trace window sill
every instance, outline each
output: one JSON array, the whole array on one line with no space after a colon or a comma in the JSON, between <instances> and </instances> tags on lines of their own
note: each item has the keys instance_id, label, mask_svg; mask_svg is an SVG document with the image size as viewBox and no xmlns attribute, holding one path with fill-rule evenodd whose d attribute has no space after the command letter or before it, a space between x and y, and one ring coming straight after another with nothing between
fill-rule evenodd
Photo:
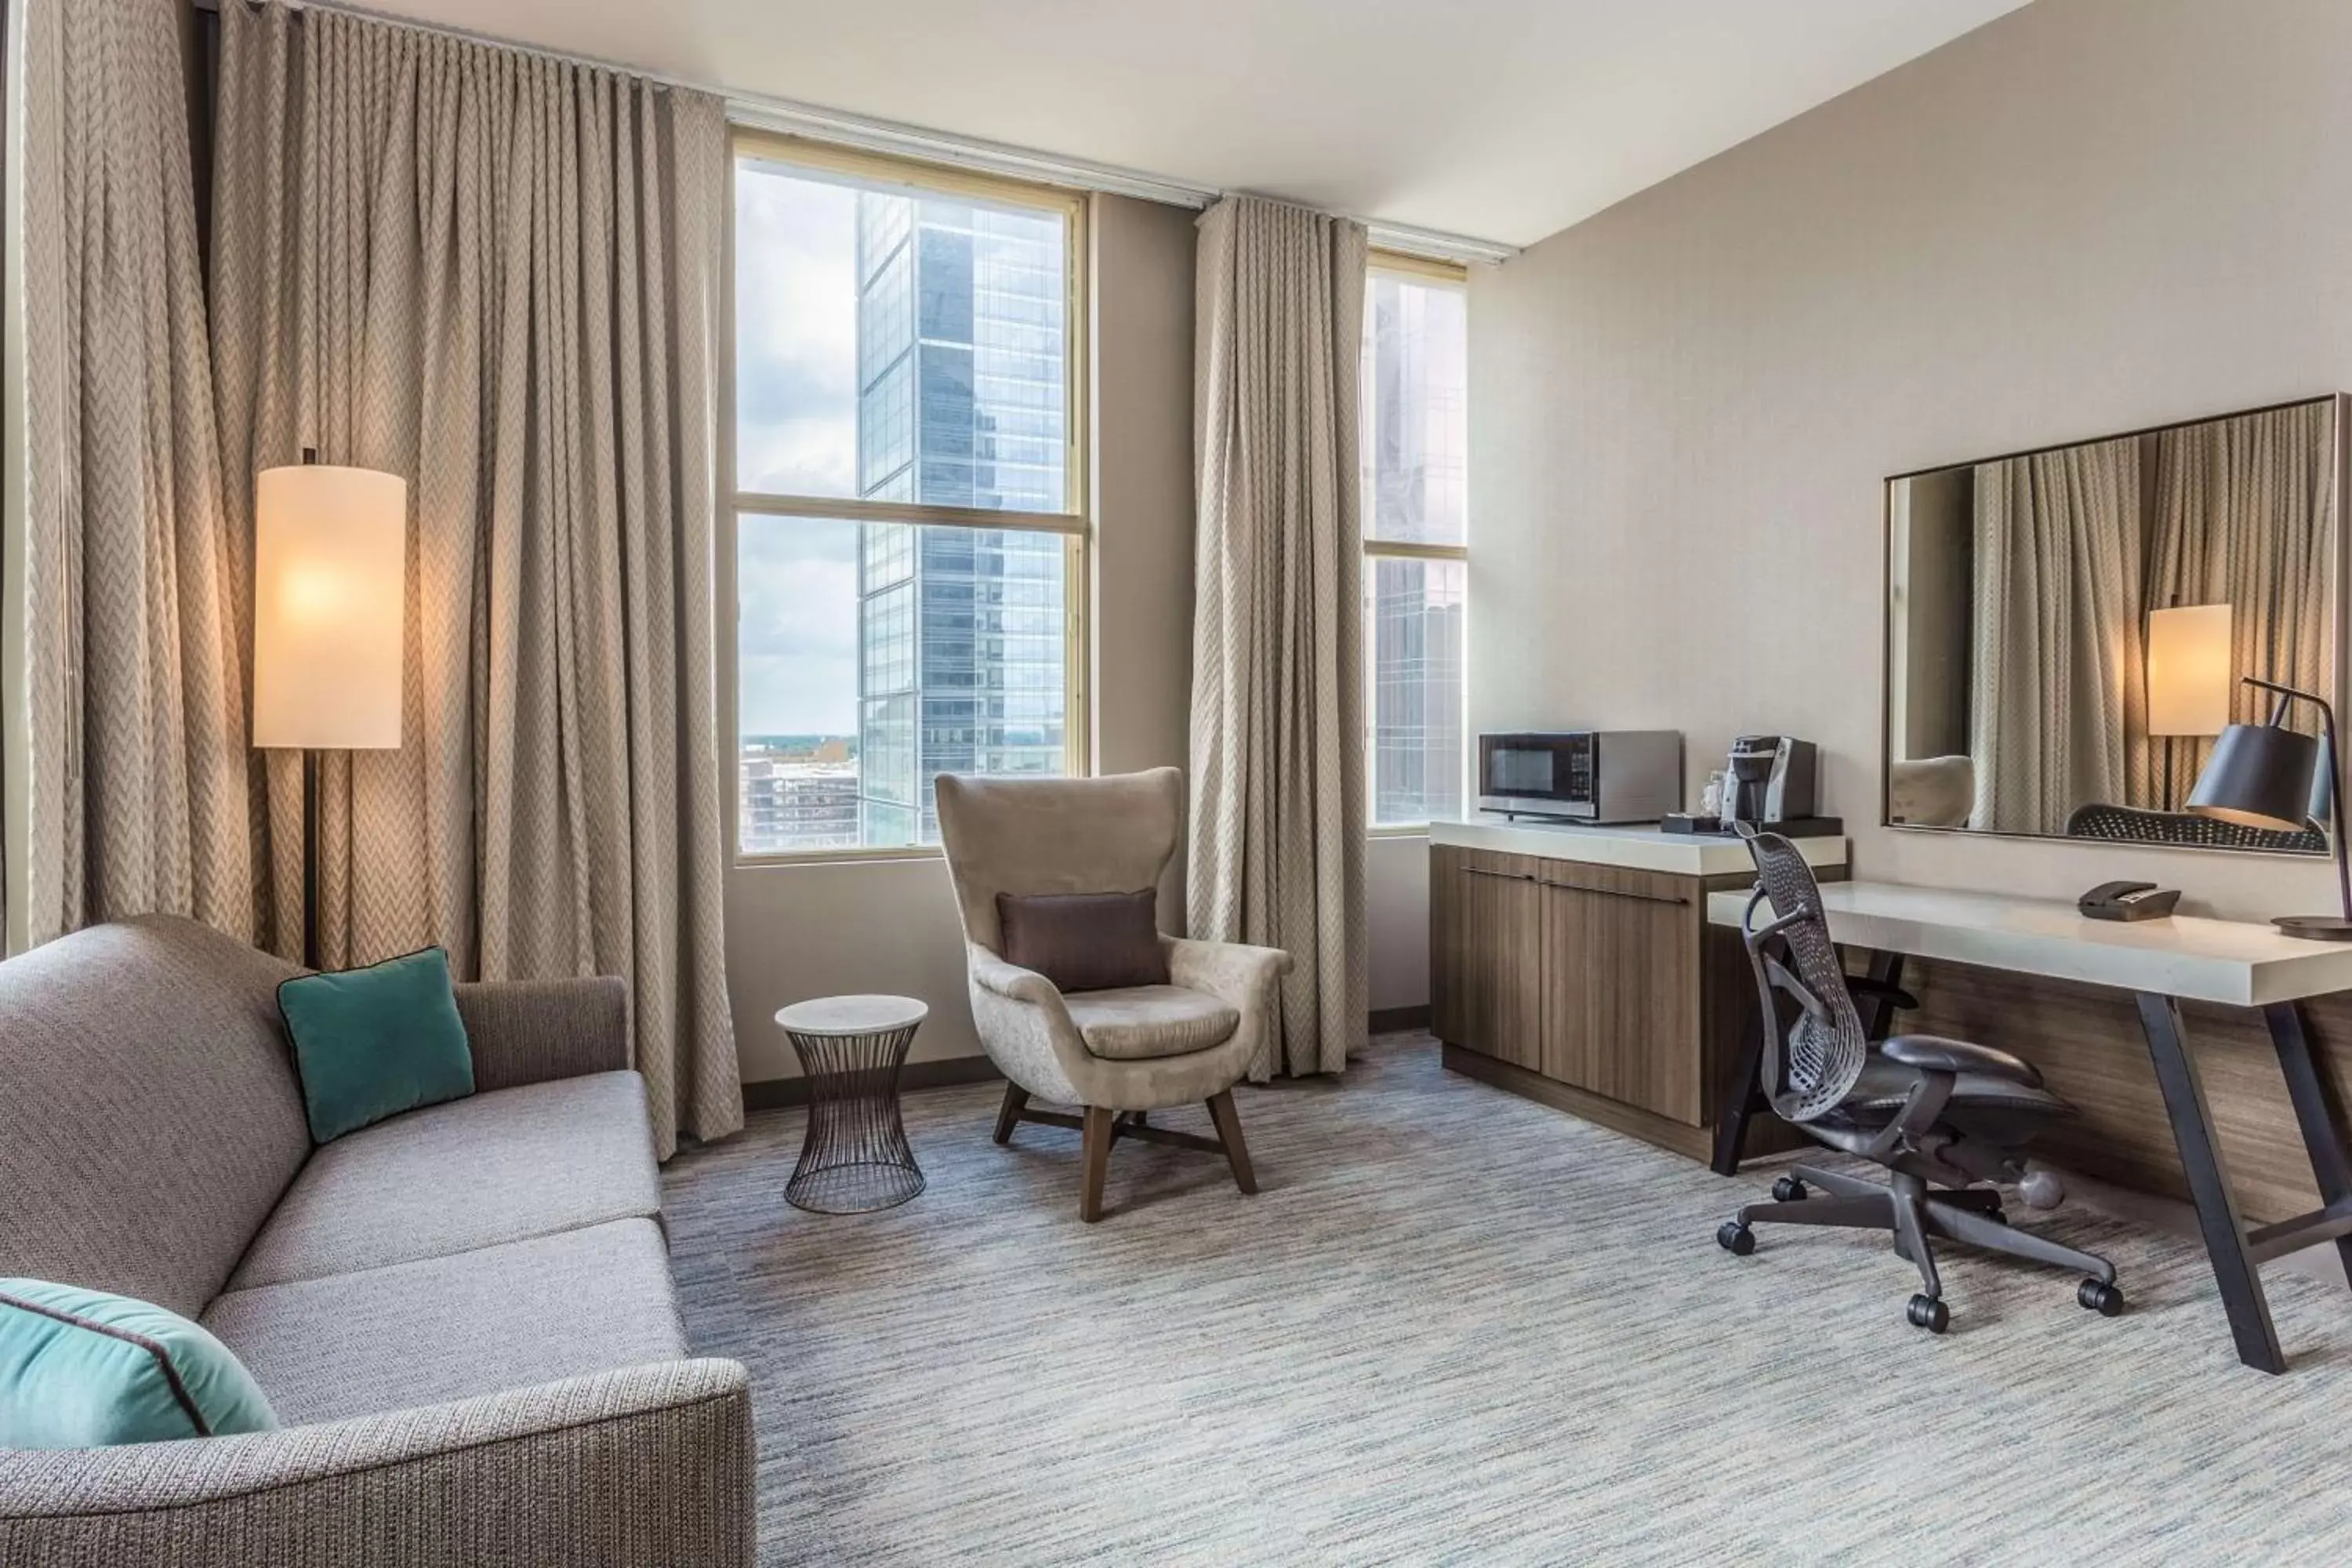
<instances>
[{"instance_id":1,"label":"window sill","mask_svg":"<svg viewBox=\"0 0 2352 1568\"><path fill-rule=\"evenodd\" d=\"M831 865L851 865L916 861L935 861L942 858L942 851L937 845L880 847L835 847L758 854L736 854L730 869L743 870L804 868Z\"/></svg>"}]
</instances>

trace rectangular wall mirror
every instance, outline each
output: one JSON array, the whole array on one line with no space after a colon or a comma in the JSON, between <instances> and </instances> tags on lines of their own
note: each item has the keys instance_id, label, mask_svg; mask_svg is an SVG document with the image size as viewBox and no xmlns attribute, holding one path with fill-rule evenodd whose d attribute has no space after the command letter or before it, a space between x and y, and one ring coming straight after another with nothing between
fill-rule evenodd
<instances>
[{"instance_id":1,"label":"rectangular wall mirror","mask_svg":"<svg viewBox=\"0 0 2352 1568\"><path fill-rule=\"evenodd\" d=\"M2329 396L1895 477L1886 482L1885 823L1896 826L2324 855L2325 831L2280 832L2221 824L2181 808L2224 725L2268 720L2270 702L2240 680L2252 675L2316 692L2338 706L2342 397ZM2315 732L2316 712L2296 702L2286 721ZM2326 821L2326 780L2315 777L2313 816Z\"/></svg>"}]
</instances>

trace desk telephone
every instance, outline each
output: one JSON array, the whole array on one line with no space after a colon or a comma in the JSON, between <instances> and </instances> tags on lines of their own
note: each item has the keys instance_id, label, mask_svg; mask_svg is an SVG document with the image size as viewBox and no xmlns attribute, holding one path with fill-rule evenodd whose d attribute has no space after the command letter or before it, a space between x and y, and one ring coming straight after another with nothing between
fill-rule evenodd
<instances>
[{"instance_id":1,"label":"desk telephone","mask_svg":"<svg viewBox=\"0 0 2352 1568\"><path fill-rule=\"evenodd\" d=\"M2083 894L2078 900L2078 910L2085 917L2108 921L2133 921L2167 917L2172 913L2180 895L2178 889L2163 889L2149 881L2115 880L2100 884Z\"/></svg>"}]
</instances>

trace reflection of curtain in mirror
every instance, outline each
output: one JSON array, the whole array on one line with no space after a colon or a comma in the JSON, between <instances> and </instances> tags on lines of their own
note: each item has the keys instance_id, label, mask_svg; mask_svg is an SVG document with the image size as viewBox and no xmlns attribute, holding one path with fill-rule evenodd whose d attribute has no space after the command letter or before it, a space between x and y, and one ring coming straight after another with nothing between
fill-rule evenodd
<instances>
[{"instance_id":1,"label":"reflection of curtain in mirror","mask_svg":"<svg viewBox=\"0 0 2352 1568\"><path fill-rule=\"evenodd\" d=\"M2094 801L2126 801L2147 774L2141 615L2144 602L2138 446L2126 438L1979 465L1975 470L1975 567L1970 749L1977 775L1971 827L2011 833L2062 834L2074 807Z\"/></svg>"},{"instance_id":2,"label":"reflection of curtain in mirror","mask_svg":"<svg viewBox=\"0 0 2352 1568\"><path fill-rule=\"evenodd\" d=\"M2259 676L2334 697L2327 665L2333 525L2332 407L2321 402L2165 431L2159 437L2147 607L2227 603L2231 606L2232 674ZM2175 793L2184 797L2210 751L2210 741L2183 737L2173 742ZM2241 686L2231 698L2231 720L2259 722L2268 718L2269 700ZM2289 708L2289 723L2316 733L2317 717L2304 704Z\"/></svg>"}]
</instances>

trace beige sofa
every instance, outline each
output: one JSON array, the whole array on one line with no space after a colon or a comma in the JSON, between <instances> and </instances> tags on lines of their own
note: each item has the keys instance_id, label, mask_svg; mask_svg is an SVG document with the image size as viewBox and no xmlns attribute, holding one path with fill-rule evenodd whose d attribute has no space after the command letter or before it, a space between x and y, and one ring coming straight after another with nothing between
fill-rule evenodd
<instances>
[{"instance_id":1,"label":"beige sofa","mask_svg":"<svg viewBox=\"0 0 2352 1568\"><path fill-rule=\"evenodd\" d=\"M271 1400L284 1428L271 1433L89 1450L0 1451L0 1563L140 1565L749 1564L753 1550L753 1437L746 1373L735 1362L690 1359L667 1263L643 1082L628 1067L625 991L616 979L460 985L458 1000L476 1058L476 1095L398 1117L314 1150L274 993L292 968L185 920L148 918L79 932L0 967L0 1271L122 1292L198 1320L240 1356Z\"/></svg>"}]
</instances>

